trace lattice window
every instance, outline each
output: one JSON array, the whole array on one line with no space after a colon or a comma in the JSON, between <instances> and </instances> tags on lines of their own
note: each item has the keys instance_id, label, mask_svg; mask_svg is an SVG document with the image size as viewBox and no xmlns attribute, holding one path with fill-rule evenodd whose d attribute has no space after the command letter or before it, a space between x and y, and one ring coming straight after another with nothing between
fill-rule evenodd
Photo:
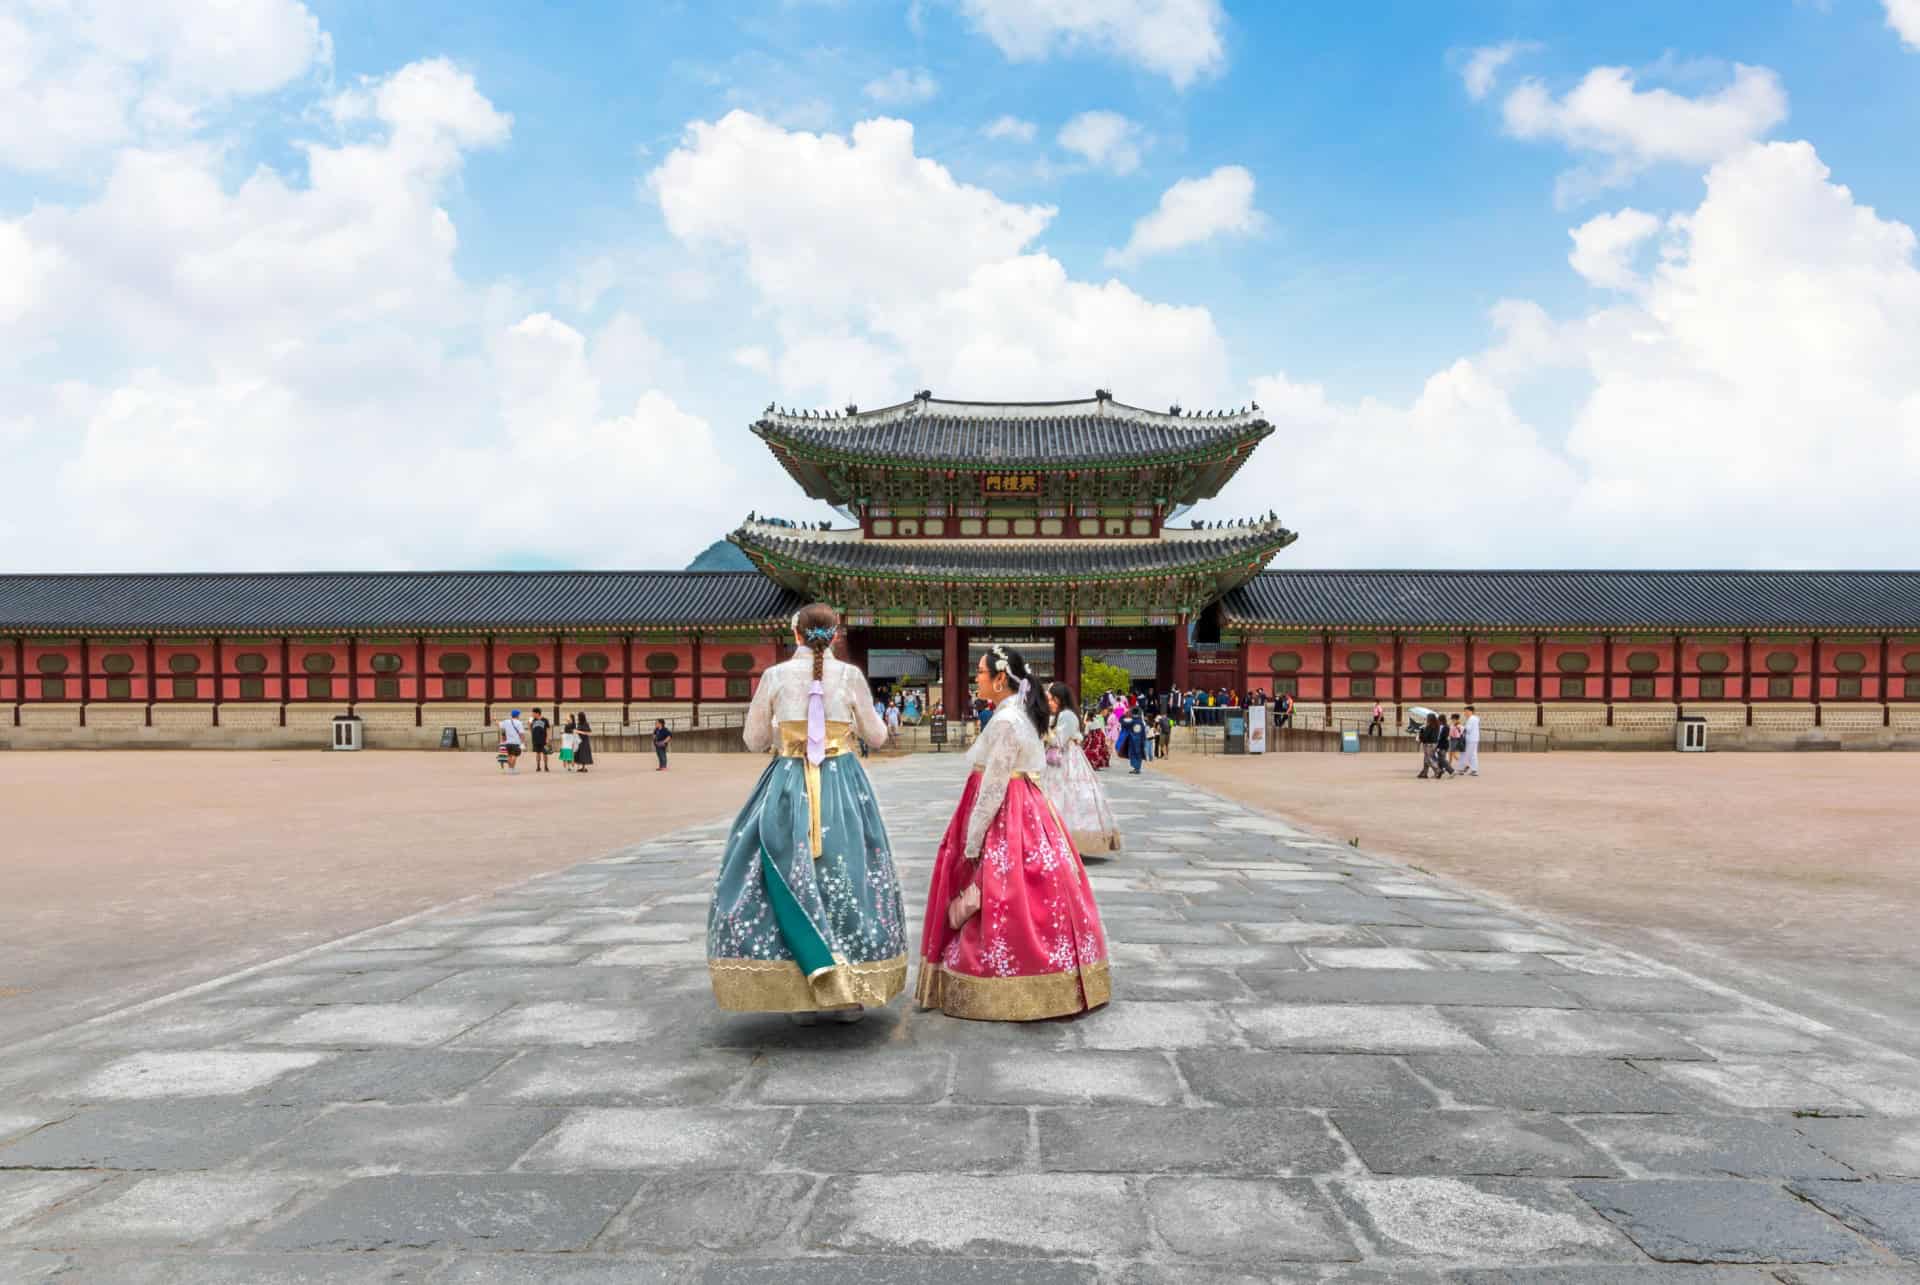
<instances>
[{"instance_id":1,"label":"lattice window","mask_svg":"<svg viewBox=\"0 0 1920 1285\"><path fill-rule=\"evenodd\" d=\"M676 696L676 684L673 678L654 677L649 679L649 698L655 700L673 700Z\"/></svg>"},{"instance_id":2,"label":"lattice window","mask_svg":"<svg viewBox=\"0 0 1920 1285\"><path fill-rule=\"evenodd\" d=\"M1498 674L1510 674L1518 672L1522 665L1522 658L1518 653L1510 650L1492 652L1487 659L1487 669Z\"/></svg>"},{"instance_id":3,"label":"lattice window","mask_svg":"<svg viewBox=\"0 0 1920 1285\"><path fill-rule=\"evenodd\" d=\"M1725 693L1725 679L1717 677L1704 677L1699 680L1700 698L1711 700L1724 699Z\"/></svg>"},{"instance_id":4,"label":"lattice window","mask_svg":"<svg viewBox=\"0 0 1920 1285\"><path fill-rule=\"evenodd\" d=\"M1422 698L1443 699L1446 695L1446 680L1442 678L1422 677L1420 687Z\"/></svg>"},{"instance_id":5,"label":"lattice window","mask_svg":"<svg viewBox=\"0 0 1920 1285\"><path fill-rule=\"evenodd\" d=\"M446 677L442 684L443 698L447 700L467 700L469 695L469 680L464 677Z\"/></svg>"},{"instance_id":6,"label":"lattice window","mask_svg":"<svg viewBox=\"0 0 1920 1285\"><path fill-rule=\"evenodd\" d=\"M580 680L580 697L585 700L604 700L606 696L606 680L604 676L593 674L584 676Z\"/></svg>"},{"instance_id":7,"label":"lattice window","mask_svg":"<svg viewBox=\"0 0 1920 1285\"><path fill-rule=\"evenodd\" d=\"M1562 674L1583 674L1587 672L1590 666L1590 659L1585 653L1564 653L1557 658L1556 666Z\"/></svg>"},{"instance_id":8,"label":"lattice window","mask_svg":"<svg viewBox=\"0 0 1920 1285\"><path fill-rule=\"evenodd\" d=\"M1272 672L1277 675L1297 673L1302 667L1302 658L1299 652L1273 652L1269 662Z\"/></svg>"},{"instance_id":9,"label":"lattice window","mask_svg":"<svg viewBox=\"0 0 1920 1285\"><path fill-rule=\"evenodd\" d=\"M1559 681L1559 696L1564 699L1583 699L1586 695L1586 679L1582 677L1563 677Z\"/></svg>"},{"instance_id":10,"label":"lattice window","mask_svg":"<svg viewBox=\"0 0 1920 1285\"><path fill-rule=\"evenodd\" d=\"M1510 677L1496 677L1491 680L1490 689L1492 697L1496 699L1514 699L1517 695L1517 683L1515 679Z\"/></svg>"},{"instance_id":11,"label":"lattice window","mask_svg":"<svg viewBox=\"0 0 1920 1285\"><path fill-rule=\"evenodd\" d=\"M1446 652L1430 651L1421 654L1418 658L1417 663L1420 670L1427 674L1444 673L1449 669L1450 660Z\"/></svg>"}]
</instances>

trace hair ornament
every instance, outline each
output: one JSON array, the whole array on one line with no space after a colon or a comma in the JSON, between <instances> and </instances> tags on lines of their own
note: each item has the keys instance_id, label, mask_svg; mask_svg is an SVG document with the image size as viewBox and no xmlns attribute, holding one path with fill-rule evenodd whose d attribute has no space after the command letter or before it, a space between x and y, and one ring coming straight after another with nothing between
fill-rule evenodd
<instances>
[{"instance_id":1,"label":"hair ornament","mask_svg":"<svg viewBox=\"0 0 1920 1285\"><path fill-rule=\"evenodd\" d=\"M805 631L805 639L810 642L817 641L829 643L833 640L836 631L833 627L815 626Z\"/></svg>"}]
</instances>

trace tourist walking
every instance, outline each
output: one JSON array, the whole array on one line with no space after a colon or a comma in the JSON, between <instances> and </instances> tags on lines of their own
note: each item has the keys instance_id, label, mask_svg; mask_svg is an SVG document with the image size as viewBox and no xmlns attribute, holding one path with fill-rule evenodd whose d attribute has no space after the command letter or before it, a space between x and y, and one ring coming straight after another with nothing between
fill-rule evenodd
<instances>
[{"instance_id":1,"label":"tourist walking","mask_svg":"<svg viewBox=\"0 0 1920 1285\"><path fill-rule=\"evenodd\" d=\"M1158 716L1158 723L1159 735L1157 741L1157 757L1164 758L1170 755L1173 726L1172 720L1168 713L1164 711Z\"/></svg>"},{"instance_id":2,"label":"tourist walking","mask_svg":"<svg viewBox=\"0 0 1920 1285\"><path fill-rule=\"evenodd\" d=\"M1384 733L1384 707L1377 699L1373 706L1367 734L1374 737L1382 737Z\"/></svg>"},{"instance_id":3,"label":"tourist walking","mask_svg":"<svg viewBox=\"0 0 1920 1285\"><path fill-rule=\"evenodd\" d=\"M511 710L509 717L500 720L501 739L506 755L506 769L509 773L517 774L517 764L523 748L524 729L520 721L520 710Z\"/></svg>"},{"instance_id":4,"label":"tourist walking","mask_svg":"<svg viewBox=\"0 0 1920 1285\"><path fill-rule=\"evenodd\" d=\"M657 771L664 771L668 769L668 755L672 734L664 719L657 719L652 734L653 745L658 762Z\"/></svg>"},{"instance_id":5,"label":"tourist walking","mask_svg":"<svg viewBox=\"0 0 1920 1285\"><path fill-rule=\"evenodd\" d=\"M549 752L550 722L544 715L540 707L534 707L528 729L531 750L534 756L536 772L549 772Z\"/></svg>"},{"instance_id":6,"label":"tourist walking","mask_svg":"<svg viewBox=\"0 0 1920 1285\"><path fill-rule=\"evenodd\" d=\"M1040 777L1043 789L1082 856L1118 851L1121 845L1119 830L1106 795L1099 783L1084 750L1081 720L1077 716L1072 691L1064 683L1054 682L1046 689L1052 724L1045 740L1045 766Z\"/></svg>"},{"instance_id":7,"label":"tourist walking","mask_svg":"<svg viewBox=\"0 0 1920 1285\"><path fill-rule=\"evenodd\" d=\"M1438 714L1428 710L1424 722L1419 726L1418 735L1422 764L1418 779L1426 779L1431 775L1438 780L1435 751L1440 731Z\"/></svg>"},{"instance_id":8,"label":"tourist walking","mask_svg":"<svg viewBox=\"0 0 1920 1285\"><path fill-rule=\"evenodd\" d=\"M1464 763L1467 776L1478 777L1478 761L1481 732L1480 718L1472 704L1465 706L1467 715L1464 730Z\"/></svg>"},{"instance_id":9,"label":"tourist walking","mask_svg":"<svg viewBox=\"0 0 1920 1285\"><path fill-rule=\"evenodd\" d=\"M1096 770L1103 770L1109 766L1111 759L1111 744L1105 733L1104 727L1096 715L1088 721L1084 731L1083 749L1090 766Z\"/></svg>"},{"instance_id":10,"label":"tourist walking","mask_svg":"<svg viewBox=\"0 0 1920 1285\"><path fill-rule=\"evenodd\" d=\"M586 774L593 761L592 733L588 713L583 709L574 717L576 744L573 762L576 770L581 774Z\"/></svg>"},{"instance_id":11,"label":"tourist walking","mask_svg":"<svg viewBox=\"0 0 1920 1285\"><path fill-rule=\"evenodd\" d=\"M1465 750L1465 734L1460 722L1460 714L1456 713L1451 716L1451 723L1448 729L1447 759L1449 775L1454 774L1457 770L1460 756Z\"/></svg>"},{"instance_id":12,"label":"tourist walking","mask_svg":"<svg viewBox=\"0 0 1920 1285\"><path fill-rule=\"evenodd\" d=\"M822 1012L841 1020L857 1020L864 1008L885 1005L906 986L907 938L900 884L872 784L851 748L854 731L875 746L884 745L888 735L861 670L831 655L840 620L832 608L815 602L796 613L789 624L799 650L762 674L746 717L743 739L749 751L776 751L740 812L725 847L709 913L707 948L711 985L722 1010L784 1012L807 1024Z\"/></svg>"},{"instance_id":13,"label":"tourist walking","mask_svg":"<svg viewBox=\"0 0 1920 1285\"><path fill-rule=\"evenodd\" d=\"M575 719L570 716L563 726L561 745L559 756L565 770L570 773L574 770L573 766L578 744L578 738Z\"/></svg>"},{"instance_id":14,"label":"tourist walking","mask_svg":"<svg viewBox=\"0 0 1920 1285\"><path fill-rule=\"evenodd\" d=\"M995 702L997 714L967 755L972 771L938 850L925 914L916 1003L955 1017L983 1020L1029 1021L1075 1014L1099 1007L1110 999L1110 975L1105 937L1091 886L1072 840L1038 783L1045 764L1041 737L1050 722L1049 707L1019 652L997 645L983 655L975 679L982 696Z\"/></svg>"},{"instance_id":15,"label":"tourist walking","mask_svg":"<svg viewBox=\"0 0 1920 1285\"><path fill-rule=\"evenodd\" d=\"M1142 775L1142 764L1149 752L1146 723L1137 706L1128 709L1122 728L1122 733L1130 766L1130 774Z\"/></svg>"}]
</instances>

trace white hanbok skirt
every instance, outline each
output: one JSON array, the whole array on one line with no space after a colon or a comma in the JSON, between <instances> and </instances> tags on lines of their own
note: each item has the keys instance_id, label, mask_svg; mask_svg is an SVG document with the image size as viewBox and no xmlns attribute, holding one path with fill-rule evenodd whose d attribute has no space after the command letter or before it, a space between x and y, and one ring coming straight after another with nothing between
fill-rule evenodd
<instances>
[{"instance_id":1,"label":"white hanbok skirt","mask_svg":"<svg viewBox=\"0 0 1920 1285\"><path fill-rule=\"evenodd\" d=\"M1057 811L1077 850L1083 856L1098 855L1120 851L1122 844L1118 826L1105 792L1096 777L1080 741L1076 739L1063 746L1049 748L1049 761L1041 773L1042 789Z\"/></svg>"}]
</instances>

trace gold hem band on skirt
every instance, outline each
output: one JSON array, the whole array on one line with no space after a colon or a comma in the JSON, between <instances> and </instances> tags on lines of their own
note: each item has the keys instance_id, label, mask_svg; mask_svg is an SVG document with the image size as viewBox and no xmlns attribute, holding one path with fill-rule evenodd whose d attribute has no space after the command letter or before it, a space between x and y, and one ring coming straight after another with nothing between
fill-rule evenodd
<instances>
[{"instance_id":1,"label":"gold hem band on skirt","mask_svg":"<svg viewBox=\"0 0 1920 1285\"><path fill-rule=\"evenodd\" d=\"M905 989L908 962L904 954L889 960L859 963L838 963L808 979L794 962L781 960L709 959L710 982L719 1008L739 1012L812 1012L856 1006L882 1007Z\"/></svg>"},{"instance_id":2,"label":"gold hem band on skirt","mask_svg":"<svg viewBox=\"0 0 1920 1285\"><path fill-rule=\"evenodd\" d=\"M1007 978L983 978L953 971L935 962L922 960L916 978L915 1001L921 1008L938 1009L955 1018L995 1021L1030 1021L1071 1015L1101 1007L1111 999L1110 967L1107 961L1097 961L1082 968L1059 973Z\"/></svg>"},{"instance_id":3,"label":"gold hem band on skirt","mask_svg":"<svg viewBox=\"0 0 1920 1285\"><path fill-rule=\"evenodd\" d=\"M1111 834L1099 832L1069 832L1077 852L1084 856L1100 856L1120 851L1122 846L1121 838L1117 833Z\"/></svg>"}]
</instances>

